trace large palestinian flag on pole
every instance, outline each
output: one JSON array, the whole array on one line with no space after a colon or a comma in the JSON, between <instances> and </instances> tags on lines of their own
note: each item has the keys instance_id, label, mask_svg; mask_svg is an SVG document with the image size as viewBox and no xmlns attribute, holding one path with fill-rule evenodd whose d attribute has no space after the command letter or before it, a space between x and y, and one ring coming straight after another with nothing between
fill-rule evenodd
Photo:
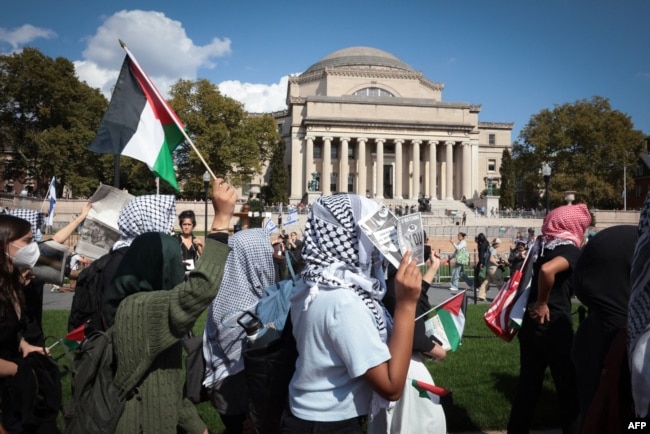
<instances>
[{"instance_id":1,"label":"large palestinian flag on pole","mask_svg":"<svg viewBox=\"0 0 650 434\"><path fill-rule=\"evenodd\" d=\"M99 153L120 154L139 160L145 163L155 175L163 179L178 190L178 186L175 175L172 154L176 147L184 141L183 124L139 65L128 50L112 95L111 101L99 127L95 138L87 149Z\"/></svg>"}]
</instances>

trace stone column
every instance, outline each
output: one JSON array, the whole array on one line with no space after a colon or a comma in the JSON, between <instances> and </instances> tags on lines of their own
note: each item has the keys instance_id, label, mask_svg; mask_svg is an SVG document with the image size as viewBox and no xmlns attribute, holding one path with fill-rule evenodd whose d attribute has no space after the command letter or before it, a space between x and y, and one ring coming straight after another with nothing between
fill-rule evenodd
<instances>
[{"instance_id":1,"label":"stone column","mask_svg":"<svg viewBox=\"0 0 650 434\"><path fill-rule=\"evenodd\" d=\"M395 146L395 176L394 189L395 193L394 198L397 199L403 199L403 188L402 184L403 174L403 164L402 145L405 140L399 139L394 140Z\"/></svg>"},{"instance_id":2,"label":"stone column","mask_svg":"<svg viewBox=\"0 0 650 434\"><path fill-rule=\"evenodd\" d=\"M462 195L467 199L469 199L471 195L471 165L470 146L470 142L461 142L462 156L462 182L461 191Z\"/></svg>"},{"instance_id":3,"label":"stone column","mask_svg":"<svg viewBox=\"0 0 650 434\"><path fill-rule=\"evenodd\" d=\"M375 139L376 147L376 177L377 181L376 186L376 198L384 198L384 180L383 176L384 156L384 150L383 146L386 139Z\"/></svg>"},{"instance_id":4,"label":"stone column","mask_svg":"<svg viewBox=\"0 0 650 434\"><path fill-rule=\"evenodd\" d=\"M453 146L455 142L451 141L445 142L446 146L446 193L445 200L453 200Z\"/></svg>"},{"instance_id":5,"label":"stone column","mask_svg":"<svg viewBox=\"0 0 650 434\"><path fill-rule=\"evenodd\" d=\"M305 156L304 155L305 160L304 169L306 173L304 178L309 182L312 180L311 173L315 171L313 153L313 146L314 136L305 136L306 145Z\"/></svg>"},{"instance_id":6,"label":"stone column","mask_svg":"<svg viewBox=\"0 0 650 434\"><path fill-rule=\"evenodd\" d=\"M348 162L348 144L350 139L347 137L340 138L341 144L340 154L339 159L340 163L339 176L339 192L348 192L347 186L348 186L349 167Z\"/></svg>"},{"instance_id":7,"label":"stone column","mask_svg":"<svg viewBox=\"0 0 650 434\"><path fill-rule=\"evenodd\" d=\"M413 173L412 186L413 195L410 199L416 199L419 197L420 189L420 144L423 142L420 140L412 140L413 152Z\"/></svg>"},{"instance_id":8,"label":"stone column","mask_svg":"<svg viewBox=\"0 0 650 434\"><path fill-rule=\"evenodd\" d=\"M321 188L323 195L331 195L331 188L330 190L331 183L331 143L332 137L323 137L323 146L322 165Z\"/></svg>"},{"instance_id":9,"label":"stone column","mask_svg":"<svg viewBox=\"0 0 650 434\"><path fill-rule=\"evenodd\" d=\"M366 144L367 138L357 138L358 149L357 150L357 161L358 183L358 187L357 194L365 197L366 195L367 168L366 167Z\"/></svg>"},{"instance_id":10,"label":"stone column","mask_svg":"<svg viewBox=\"0 0 650 434\"><path fill-rule=\"evenodd\" d=\"M438 141L428 140L429 150L429 193L432 201L437 199L437 160L436 156L437 148Z\"/></svg>"}]
</instances>

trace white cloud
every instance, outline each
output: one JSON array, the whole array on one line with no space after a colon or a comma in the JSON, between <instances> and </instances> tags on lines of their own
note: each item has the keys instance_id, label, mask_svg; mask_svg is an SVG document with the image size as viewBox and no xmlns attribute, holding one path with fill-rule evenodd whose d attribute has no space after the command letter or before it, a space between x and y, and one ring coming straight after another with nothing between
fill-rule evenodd
<instances>
[{"instance_id":1,"label":"white cloud","mask_svg":"<svg viewBox=\"0 0 650 434\"><path fill-rule=\"evenodd\" d=\"M0 27L0 41L6 42L12 46L13 51L17 51L19 47L31 42L38 38L51 39L56 37L57 35L54 31L47 29L39 28L29 24L26 24L16 29L9 30Z\"/></svg>"},{"instance_id":2,"label":"white cloud","mask_svg":"<svg viewBox=\"0 0 650 434\"><path fill-rule=\"evenodd\" d=\"M166 95L171 85L181 78L194 80L198 68L212 68L216 66L214 59L231 54L231 41L227 38L222 39L214 38L208 45L198 46L189 38L180 22L167 18L162 12L135 10L130 11L122 10L107 18L94 35L89 38L87 47L83 53L84 60L74 62L79 78L94 87L99 87L108 99L124 58L124 53L117 40L123 40L131 52L162 93Z\"/></svg>"},{"instance_id":3,"label":"white cloud","mask_svg":"<svg viewBox=\"0 0 650 434\"><path fill-rule=\"evenodd\" d=\"M257 113L276 111L286 109L286 94L287 90L288 76L283 76L279 82L271 85L250 83L244 83L234 80L225 81L219 84L218 87L221 93L244 104L245 108L248 112Z\"/></svg>"}]
</instances>

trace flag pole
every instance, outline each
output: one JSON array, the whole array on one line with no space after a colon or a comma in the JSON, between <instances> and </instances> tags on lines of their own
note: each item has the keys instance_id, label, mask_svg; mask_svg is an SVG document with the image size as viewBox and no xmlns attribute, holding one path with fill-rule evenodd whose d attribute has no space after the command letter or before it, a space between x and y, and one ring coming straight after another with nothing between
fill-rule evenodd
<instances>
[{"instance_id":1,"label":"flag pole","mask_svg":"<svg viewBox=\"0 0 650 434\"><path fill-rule=\"evenodd\" d=\"M192 148L196 153L210 175L215 179L217 178L202 155L188 135L183 127L179 124L179 120L175 114L170 109L166 101L162 96L157 88L144 72L137 61L124 42L120 39L118 39L121 46L141 73L141 74L154 91L158 99L162 102L165 109Z\"/></svg>"},{"instance_id":2,"label":"flag pole","mask_svg":"<svg viewBox=\"0 0 650 434\"><path fill-rule=\"evenodd\" d=\"M457 294L440 303L423 314L415 318L415 322L416 321L421 318L426 316L430 313L434 311L444 304L447 303L455 298L460 296L464 294L466 291L465 289Z\"/></svg>"},{"instance_id":3,"label":"flag pole","mask_svg":"<svg viewBox=\"0 0 650 434\"><path fill-rule=\"evenodd\" d=\"M52 184L52 178L50 182L51 183L49 183L46 196L45 196L39 211L42 212L43 210L43 206L47 200L50 193L51 188ZM53 179L55 178L54 176Z\"/></svg>"}]
</instances>

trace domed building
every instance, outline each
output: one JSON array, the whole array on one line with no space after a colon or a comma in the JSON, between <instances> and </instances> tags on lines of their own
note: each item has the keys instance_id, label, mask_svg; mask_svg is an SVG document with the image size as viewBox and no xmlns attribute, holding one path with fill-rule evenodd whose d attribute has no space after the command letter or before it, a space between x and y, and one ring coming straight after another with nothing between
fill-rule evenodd
<instances>
[{"instance_id":1,"label":"domed building","mask_svg":"<svg viewBox=\"0 0 650 434\"><path fill-rule=\"evenodd\" d=\"M489 182L498 187L500 162L503 149L510 146L513 123L497 122L479 122L480 104L442 101L443 84L431 81L392 54L370 47L351 47L334 52L310 66L304 73L289 78L287 97L288 110L275 114L285 141L290 178L290 202L297 203L309 192L327 194L338 192L352 192L381 200L416 200L421 194L432 199L458 200L478 197Z\"/></svg>"}]
</instances>

